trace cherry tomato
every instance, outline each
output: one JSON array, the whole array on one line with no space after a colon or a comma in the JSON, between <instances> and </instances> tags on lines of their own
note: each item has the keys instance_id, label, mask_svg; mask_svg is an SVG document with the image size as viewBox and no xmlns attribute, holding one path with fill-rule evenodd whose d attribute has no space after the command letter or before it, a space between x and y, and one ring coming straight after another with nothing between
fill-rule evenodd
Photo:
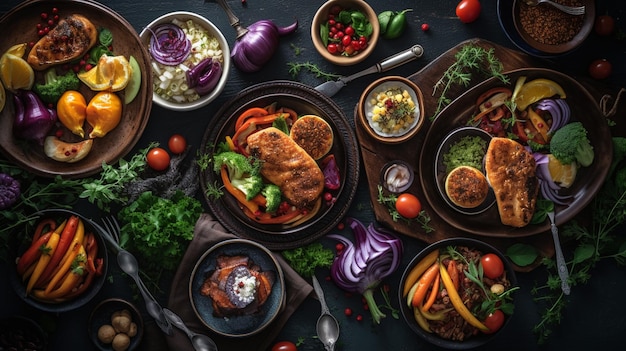
<instances>
[{"instance_id":1,"label":"cherry tomato","mask_svg":"<svg viewBox=\"0 0 626 351\"><path fill-rule=\"evenodd\" d=\"M338 52L338 48L336 44L332 43L330 44L328 44L327 49L329 53L334 54Z\"/></svg>"},{"instance_id":2,"label":"cherry tomato","mask_svg":"<svg viewBox=\"0 0 626 351\"><path fill-rule=\"evenodd\" d=\"M495 279L502 275L504 271L504 266L502 261L498 255L492 253L488 253L481 257L481 264L483 268L484 274L487 277L491 279Z\"/></svg>"},{"instance_id":3,"label":"cherry tomato","mask_svg":"<svg viewBox=\"0 0 626 351\"><path fill-rule=\"evenodd\" d=\"M483 323L490 330L487 331L483 331L483 333L488 334L494 333L495 332L501 328L504 323L505 319L505 317L504 313L500 310L495 310L495 311L487 316Z\"/></svg>"},{"instance_id":4,"label":"cherry tomato","mask_svg":"<svg viewBox=\"0 0 626 351\"><path fill-rule=\"evenodd\" d=\"M171 152L175 154L181 154L186 150L187 144L186 140L182 135L178 134L173 134L169 139L168 143L168 147Z\"/></svg>"},{"instance_id":5,"label":"cherry tomato","mask_svg":"<svg viewBox=\"0 0 626 351\"><path fill-rule=\"evenodd\" d=\"M612 34L615 28L615 22L612 16L608 15L601 15L596 17L594 24L594 29L595 33L601 36L608 36Z\"/></svg>"},{"instance_id":6,"label":"cherry tomato","mask_svg":"<svg viewBox=\"0 0 626 351\"><path fill-rule=\"evenodd\" d=\"M459 19L464 23L470 23L474 21L479 17L481 10L481 3L477 0L463 0L459 2L456 8L456 14Z\"/></svg>"},{"instance_id":7,"label":"cherry tomato","mask_svg":"<svg viewBox=\"0 0 626 351\"><path fill-rule=\"evenodd\" d=\"M406 218L416 218L420 213L422 208L421 203L417 197L409 193L405 193L400 195L396 201L395 205L396 209L400 215Z\"/></svg>"},{"instance_id":8,"label":"cherry tomato","mask_svg":"<svg viewBox=\"0 0 626 351\"><path fill-rule=\"evenodd\" d=\"M289 341L281 341L277 343L272 347L271 351L297 351L297 348L295 344Z\"/></svg>"},{"instance_id":9,"label":"cherry tomato","mask_svg":"<svg viewBox=\"0 0 626 351\"><path fill-rule=\"evenodd\" d=\"M150 168L157 171L163 171L169 167L170 157L168 153L165 149L158 147L150 149L147 155L147 162Z\"/></svg>"},{"instance_id":10,"label":"cherry tomato","mask_svg":"<svg viewBox=\"0 0 626 351\"><path fill-rule=\"evenodd\" d=\"M588 70L591 77L598 80L607 78L611 75L612 69L612 65L608 60L604 59L597 59L592 62L589 67Z\"/></svg>"},{"instance_id":11,"label":"cherry tomato","mask_svg":"<svg viewBox=\"0 0 626 351\"><path fill-rule=\"evenodd\" d=\"M424 22L421 26L421 30L425 32L429 30L429 24L425 23Z\"/></svg>"}]
</instances>

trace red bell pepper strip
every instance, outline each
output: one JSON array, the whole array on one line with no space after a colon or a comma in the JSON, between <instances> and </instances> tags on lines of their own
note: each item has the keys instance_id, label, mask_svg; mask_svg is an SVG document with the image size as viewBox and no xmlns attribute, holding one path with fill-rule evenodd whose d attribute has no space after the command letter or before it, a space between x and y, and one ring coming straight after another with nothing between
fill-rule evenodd
<instances>
[{"instance_id":1,"label":"red bell pepper strip","mask_svg":"<svg viewBox=\"0 0 626 351\"><path fill-rule=\"evenodd\" d=\"M51 218L45 218L39 222L34 233L32 241L33 243L39 240L40 236L44 233L53 232L56 228L56 222Z\"/></svg>"},{"instance_id":2,"label":"red bell pepper strip","mask_svg":"<svg viewBox=\"0 0 626 351\"><path fill-rule=\"evenodd\" d=\"M19 257L16 267L17 272L20 276L24 275L29 267L34 264L36 260L40 257L45 246L49 240L53 232L51 231L41 236L40 236L38 240L33 242L29 248Z\"/></svg>"},{"instance_id":3,"label":"red bell pepper strip","mask_svg":"<svg viewBox=\"0 0 626 351\"><path fill-rule=\"evenodd\" d=\"M80 223L81 227L83 225L78 216L72 215L68 220L60 236L57 248L54 251L49 263L37 281L35 286L44 286L52 277L53 273L61 261L68 249L76 233Z\"/></svg>"},{"instance_id":4,"label":"red bell pepper strip","mask_svg":"<svg viewBox=\"0 0 626 351\"><path fill-rule=\"evenodd\" d=\"M244 123L248 118L253 117L261 116L269 114L269 113L265 108L257 107L251 107L240 114L237 119L235 125L235 131L239 129Z\"/></svg>"}]
</instances>

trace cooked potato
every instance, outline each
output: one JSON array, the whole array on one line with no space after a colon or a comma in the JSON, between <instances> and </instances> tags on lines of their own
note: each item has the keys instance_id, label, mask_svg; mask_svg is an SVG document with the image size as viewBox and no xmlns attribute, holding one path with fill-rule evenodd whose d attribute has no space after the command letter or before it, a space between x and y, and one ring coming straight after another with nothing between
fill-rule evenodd
<instances>
[{"instance_id":1,"label":"cooked potato","mask_svg":"<svg viewBox=\"0 0 626 351\"><path fill-rule=\"evenodd\" d=\"M137 334L138 328L136 323L135 322L131 322L130 327L127 333L128 336L132 338L133 337Z\"/></svg>"},{"instance_id":2,"label":"cooked potato","mask_svg":"<svg viewBox=\"0 0 626 351\"><path fill-rule=\"evenodd\" d=\"M127 350L130 345L130 337L124 333L118 333L114 338L112 342L112 346L113 350L118 351L123 351Z\"/></svg>"},{"instance_id":3,"label":"cooked potato","mask_svg":"<svg viewBox=\"0 0 626 351\"><path fill-rule=\"evenodd\" d=\"M116 334L116 332L114 328L110 325L106 324L101 326L98 330L98 339L104 343L108 344L112 342Z\"/></svg>"}]
</instances>

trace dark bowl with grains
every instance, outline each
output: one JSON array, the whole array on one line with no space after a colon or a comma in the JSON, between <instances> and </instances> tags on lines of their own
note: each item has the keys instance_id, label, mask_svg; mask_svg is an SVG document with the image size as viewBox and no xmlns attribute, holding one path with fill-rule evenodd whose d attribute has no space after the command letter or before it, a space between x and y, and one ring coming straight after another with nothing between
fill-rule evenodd
<instances>
[{"instance_id":1,"label":"dark bowl with grains","mask_svg":"<svg viewBox=\"0 0 626 351\"><path fill-rule=\"evenodd\" d=\"M586 39L592 31L595 17L595 2L591 0L554 0L554 2L571 7L585 6L585 13L577 16L566 13L547 3L532 6L527 4L528 0L514 0L512 8L513 14L513 20L516 30L524 42L540 52L550 55L557 55L566 54L578 48Z\"/></svg>"}]
</instances>

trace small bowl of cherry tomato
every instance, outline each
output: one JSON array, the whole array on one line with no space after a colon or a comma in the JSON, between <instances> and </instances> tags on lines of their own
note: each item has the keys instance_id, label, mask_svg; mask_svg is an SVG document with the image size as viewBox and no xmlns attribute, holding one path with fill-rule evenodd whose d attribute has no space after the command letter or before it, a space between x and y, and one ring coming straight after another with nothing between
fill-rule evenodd
<instances>
[{"instance_id":1,"label":"small bowl of cherry tomato","mask_svg":"<svg viewBox=\"0 0 626 351\"><path fill-rule=\"evenodd\" d=\"M379 38L380 30L377 14L364 0L329 0L322 5L315 14L311 26L311 37L316 50L327 60L337 65L346 66L357 64L366 59L373 51Z\"/></svg>"},{"instance_id":2,"label":"small bowl of cherry tomato","mask_svg":"<svg viewBox=\"0 0 626 351\"><path fill-rule=\"evenodd\" d=\"M414 332L427 341L439 347L456 350L477 348L489 342L504 330L511 318L515 307L515 293L519 289L513 265L498 249L487 243L476 239L459 237L445 239L432 243L416 255L407 266L401 278L398 293L400 309L406 323Z\"/></svg>"}]
</instances>

